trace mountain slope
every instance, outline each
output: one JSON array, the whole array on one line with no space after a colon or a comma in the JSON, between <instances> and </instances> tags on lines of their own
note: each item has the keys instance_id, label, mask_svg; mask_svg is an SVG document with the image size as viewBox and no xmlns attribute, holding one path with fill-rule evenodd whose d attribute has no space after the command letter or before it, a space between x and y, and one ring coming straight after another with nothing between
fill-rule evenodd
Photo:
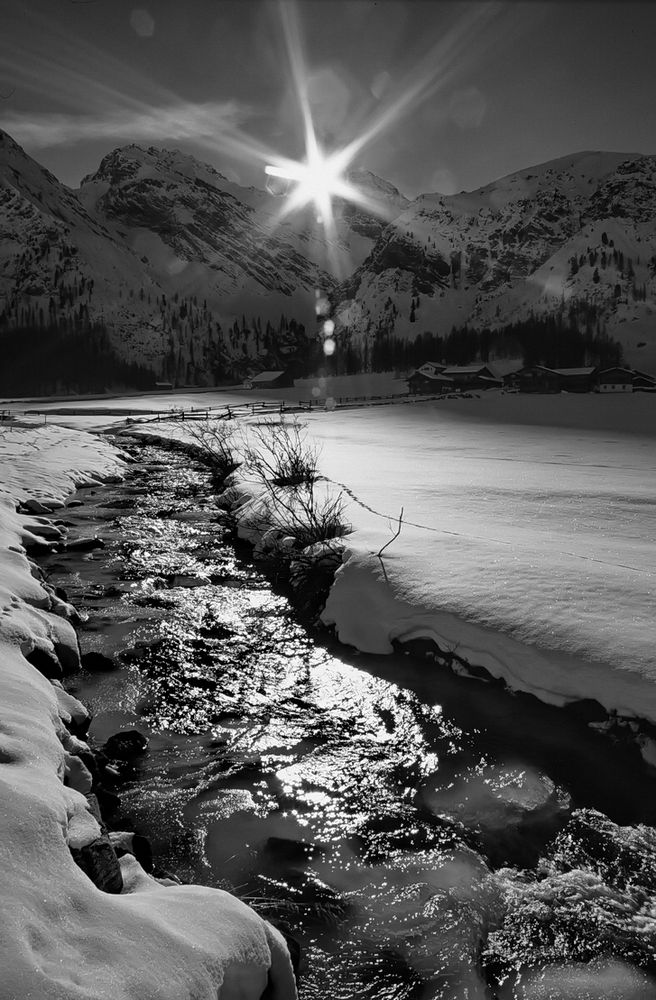
<instances>
[{"instance_id":1,"label":"mountain slope","mask_svg":"<svg viewBox=\"0 0 656 1000\"><path fill-rule=\"evenodd\" d=\"M500 329L536 315L552 315L563 309L588 309L600 326L622 343L627 361L640 366L656 366L656 333L653 329L654 280L652 259L656 250L656 157L587 152L555 160L505 177L476 191L452 196L422 195L380 237L370 255L339 290L338 332L357 343L385 335L408 339L427 329L447 336L452 327Z\"/></svg>"},{"instance_id":2,"label":"mountain slope","mask_svg":"<svg viewBox=\"0 0 656 1000\"><path fill-rule=\"evenodd\" d=\"M330 294L337 274L342 275L366 257L387 222L338 205L335 241L329 245L310 212L279 222L278 214L283 201L267 192L234 184L210 166L180 152L127 146L108 153L95 173L85 178L78 192L70 190L26 154L8 135L0 132L0 223L3 239L0 255L0 328L77 332L96 326L106 331L114 350L125 359L145 366L160 376L181 381L202 381L239 377L253 367L303 365L314 342L316 288ZM357 180L379 202L384 220L408 203L390 184L363 172Z\"/></svg>"},{"instance_id":3,"label":"mountain slope","mask_svg":"<svg viewBox=\"0 0 656 1000\"><path fill-rule=\"evenodd\" d=\"M451 196L425 194L410 203L396 188L368 171L352 170L346 178L377 206L375 213L343 201L335 201L335 232L330 242L310 210L279 219L285 198L234 183L212 167L178 151L128 145L110 152L76 192L66 187L0 131L0 329L6 357L18 358L28 342L46 371L61 348L68 356L83 349L86 336L99 370L112 353L169 381L204 384L234 378L265 368L313 369L323 361L315 314L316 289L329 296L336 321L336 370L352 370L390 361L376 346L389 341L411 345L418 335L447 338L452 328L485 331L486 355L509 350L506 330L551 317L566 330L586 329L588 338L609 335L622 343L626 362L644 370L656 370L656 157L587 151L528 168L473 191ZM466 361L483 352L481 338L465 342ZM396 351L393 364L412 364L410 354Z\"/></svg>"}]
</instances>

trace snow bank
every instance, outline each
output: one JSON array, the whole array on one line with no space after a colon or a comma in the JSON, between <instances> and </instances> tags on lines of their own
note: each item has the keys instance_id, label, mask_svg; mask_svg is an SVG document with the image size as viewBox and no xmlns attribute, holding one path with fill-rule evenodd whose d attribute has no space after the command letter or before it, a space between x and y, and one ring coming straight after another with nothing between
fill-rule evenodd
<instances>
[{"instance_id":1,"label":"snow bank","mask_svg":"<svg viewBox=\"0 0 656 1000\"><path fill-rule=\"evenodd\" d=\"M521 642L504 633L445 611L435 602L419 603L413 594L410 601L405 583L389 559L385 559L385 577L380 560L376 556L348 549L345 553L345 562L338 571L322 616L324 624L335 626L339 640L367 653L392 653L395 642L405 643L418 638L431 639L446 654L453 653L473 666L483 668L493 677L503 679L511 689L529 692L547 703L562 705L581 699L595 699L609 711L656 721L656 684L646 683L643 675L601 662L587 662L566 653Z\"/></svg>"},{"instance_id":2,"label":"snow bank","mask_svg":"<svg viewBox=\"0 0 656 1000\"><path fill-rule=\"evenodd\" d=\"M55 682L48 681L25 657L38 648L55 663L78 657L75 632L62 615L73 612L40 583L23 545L44 545L60 533L39 511L61 507L73 489L121 476L121 462L108 444L84 434L49 426L42 429L11 428L0 435L0 875L3 894L3 919L0 925L0 962L3 997L69 1000L80 997L119 1000L238 1000L258 1000L268 988L267 997L291 1000L297 995L289 955L281 935L243 903L225 892L200 886L165 886L146 874L131 855L122 857L123 893L113 896L99 890L75 863L69 848L81 849L101 833L84 794L71 786L84 787L84 766L74 767L75 755L84 745L65 729L71 718L84 719L85 709ZM31 504L38 513L18 514L16 504Z\"/></svg>"},{"instance_id":3,"label":"snow bank","mask_svg":"<svg viewBox=\"0 0 656 1000\"><path fill-rule=\"evenodd\" d=\"M357 529L324 611L324 623L334 625L340 638L366 652L390 652L393 643L423 636L507 682L510 687L559 705L579 698L597 699L608 711L656 721L656 670L654 663L653 572L656 550L653 528L656 503L655 399L632 397L624 407L598 396L528 397L491 395L480 399L444 401L401 411L388 409L309 417L312 433L323 446L322 472L346 485L355 501L347 514ZM383 554L384 568L373 554L391 539L401 505L405 508L402 534Z\"/></svg>"}]
</instances>

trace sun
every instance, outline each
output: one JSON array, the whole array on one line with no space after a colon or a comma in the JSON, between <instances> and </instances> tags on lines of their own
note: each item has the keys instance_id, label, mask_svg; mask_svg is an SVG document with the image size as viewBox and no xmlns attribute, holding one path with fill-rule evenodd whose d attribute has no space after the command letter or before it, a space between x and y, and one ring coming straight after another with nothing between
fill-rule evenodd
<instances>
[{"instance_id":1,"label":"sun","mask_svg":"<svg viewBox=\"0 0 656 1000\"><path fill-rule=\"evenodd\" d=\"M285 161L279 164L265 166L265 174L290 180L296 183L296 188L292 191L284 210L284 215L313 203L317 212L317 222L325 224L332 218L332 199L336 197L352 200L358 195L355 190L344 177L343 172L350 158L345 150L326 155L320 148L316 142L309 144L305 162Z\"/></svg>"}]
</instances>

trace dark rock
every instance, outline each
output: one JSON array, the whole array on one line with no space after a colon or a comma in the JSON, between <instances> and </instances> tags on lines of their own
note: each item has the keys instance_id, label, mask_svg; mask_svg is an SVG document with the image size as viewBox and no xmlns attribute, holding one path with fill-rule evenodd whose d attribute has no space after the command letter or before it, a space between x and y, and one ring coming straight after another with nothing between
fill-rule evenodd
<instances>
[{"instance_id":1,"label":"dark rock","mask_svg":"<svg viewBox=\"0 0 656 1000\"><path fill-rule=\"evenodd\" d=\"M90 750L80 750L75 754L83 763L91 774L94 781L97 780L98 768L95 754Z\"/></svg>"},{"instance_id":2,"label":"dark rock","mask_svg":"<svg viewBox=\"0 0 656 1000\"><path fill-rule=\"evenodd\" d=\"M47 515L52 513L51 507L36 499L29 499L21 503L18 508L20 512L42 515Z\"/></svg>"},{"instance_id":3,"label":"dark rock","mask_svg":"<svg viewBox=\"0 0 656 1000\"><path fill-rule=\"evenodd\" d=\"M104 541L96 536L92 537L84 537L76 539L73 539L65 543L65 551L89 551L106 547Z\"/></svg>"},{"instance_id":4,"label":"dark rock","mask_svg":"<svg viewBox=\"0 0 656 1000\"><path fill-rule=\"evenodd\" d=\"M76 499L69 501L66 505L66 507L71 508L73 508L83 506L83 501Z\"/></svg>"},{"instance_id":5,"label":"dark rock","mask_svg":"<svg viewBox=\"0 0 656 1000\"><path fill-rule=\"evenodd\" d=\"M65 675L71 674L77 672L80 668L80 661L78 649L61 642L53 641L55 654Z\"/></svg>"},{"instance_id":6,"label":"dark rock","mask_svg":"<svg viewBox=\"0 0 656 1000\"><path fill-rule=\"evenodd\" d=\"M54 590L55 595L61 600L68 603L68 595L66 590L62 587L55 587Z\"/></svg>"},{"instance_id":7,"label":"dark rock","mask_svg":"<svg viewBox=\"0 0 656 1000\"><path fill-rule=\"evenodd\" d=\"M40 672L49 680L60 680L63 676L63 671L60 663L55 654L37 647L27 654L25 658Z\"/></svg>"},{"instance_id":8,"label":"dark rock","mask_svg":"<svg viewBox=\"0 0 656 1000\"><path fill-rule=\"evenodd\" d=\"M104 823L103 821L97 796L93 793L88 793L85 797L87 801L89 810L105 833Z\"/></svg>"},{"instance_id":9,"label":"dark rock","mask_svg":"<svg viewBox=\"0 0 656 1000\"><path fill-rule=\"evenodd\" d=\"M144 753L148 746L148 739L141 733L137 730L127 730L111 735L104 745L104 753L111 759L121 761L130 761Z\"/></svg>"},{"instance_id":10,"label":"dark rock","mask_svg":"<svg viewBox=\"0 0 656 1000\"><path fill-rule=\"evenodd\" d=\"M120 799L117 794L100 785L95 785L94 791L103 817L110 817L117 811L120 805Z\"/></svg>"},{"instance_id":11,"label":"dark rock","mask_svg":"<svg viewBox=\"0 0 656 1000\"><path fill-rule=\"evenodd\" d=\"M123 881L117 855L108 837L103 835L90 844L78 849L71 848L71 854L78 865L98 888L105 892L117 894L121 892L123 887Z\"/></svg>"},{"instance_id":12,"label":"dark rock","mask_svg":"<svg viewBox=\"0 0 656 1000\"><path fill-rule=\"evenodd\" d=\"M90 651L83 654L81 658L82 667L89 672L96 672L111 671L116 669L118 665L114 659L96 651Z\"/></svg>"},{"instance_id":13,"label":"dark rock","mask_svg":"<svg viewBox=\"0 0 656 1000\"><path fill-rule=\"evenodd\" d=\"M125 854L132 854L140 864L145 871L151 873L153 870L153 858L151 845L147 838L139 834L135 833L119 831L120 832L110 832L109 837L113 847L119 858Z\"/></svg>"}]
</instances>

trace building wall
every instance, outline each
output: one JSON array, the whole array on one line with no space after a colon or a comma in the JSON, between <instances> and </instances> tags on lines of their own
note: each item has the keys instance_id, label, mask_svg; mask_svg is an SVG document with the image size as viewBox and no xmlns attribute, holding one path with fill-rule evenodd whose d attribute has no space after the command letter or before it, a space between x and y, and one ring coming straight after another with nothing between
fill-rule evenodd
<instances>
[{"instance_id":1,"label":"building wall","mask_svg":"<svg viewBox=\"0 0 656 1000\"><path fill-rule=\"evenodd\" d=\"M600 383L599 388L600 393L604 393L633 392L633 385L630 383Z\"/></svg>"}]
</instances>

